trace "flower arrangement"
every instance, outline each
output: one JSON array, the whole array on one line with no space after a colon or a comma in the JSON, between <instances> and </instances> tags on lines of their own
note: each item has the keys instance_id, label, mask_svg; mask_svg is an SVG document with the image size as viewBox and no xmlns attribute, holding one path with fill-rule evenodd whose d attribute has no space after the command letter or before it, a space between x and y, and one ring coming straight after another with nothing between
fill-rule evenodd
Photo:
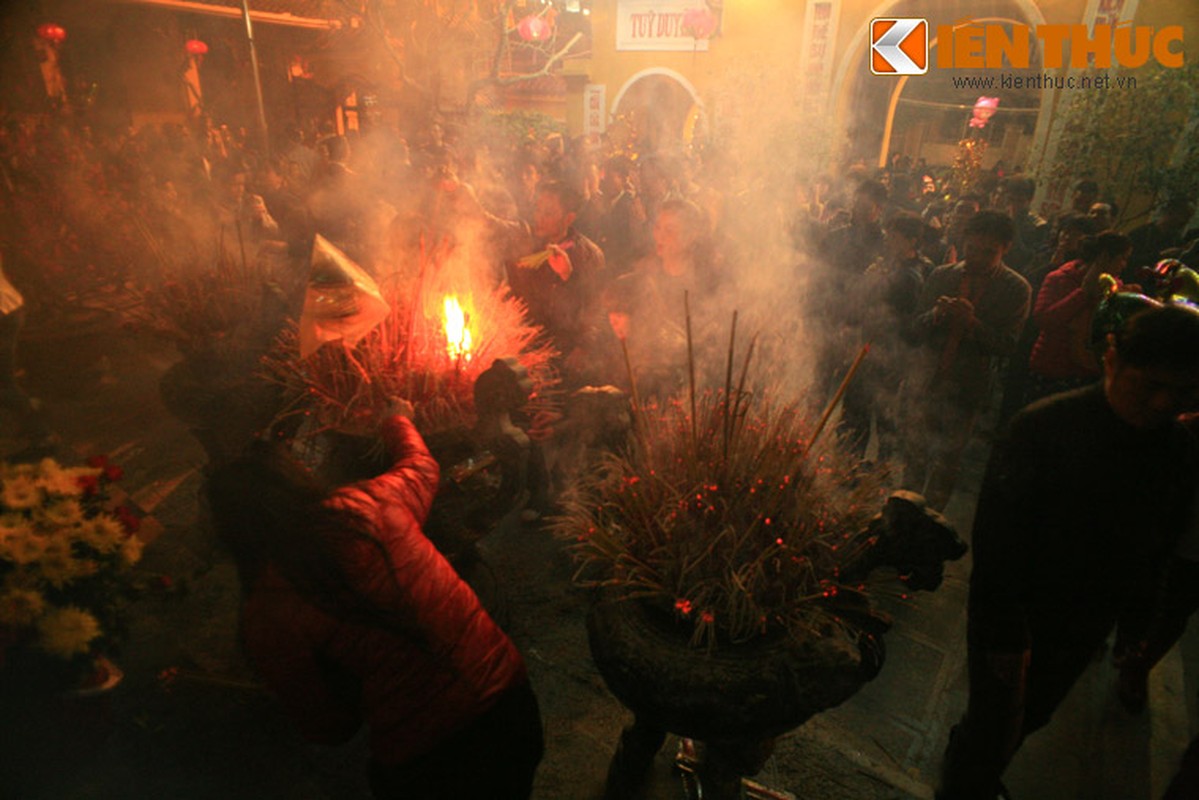
<instances>
[{"instance_id":1,"label":"flower arrangement","mask_svg":"<svg viewBox=\"0 0 1199 800\"><path fill-rule=\"evenodd\" d=\"M122 632L121 607L129 588L128 569L141 558L143 542L134 534L140 520L125 506L109 510L108 485L121 478L121 469L101 456L90 459L86 466L65 467L49 457L36 464L0 464L0 645L26 645L55 661L85 667ZM0 665L6 651L0 646Z\"/></svg>"},{"instance_id":2,"label":"flower arrangement","mask_svg":"<svg viewBox=\"0 0 1199 800\"><path fill-rule=\"evenodd\" d=\"M697 393L692 379L690 397L638 408L634 394L635 430L627 450L605 455L598 469L579 475L564 496L563 513L552 522L554 535L571 542L580 567L575 579L584 585L614 587L673 616L690 634L691 646L711 650L780 631L799 638L843 634L856 640L862 614L869 614L865 578L847 567L858 562L877 540L868 530L886 495L881 474L867 471L833 438L815 447L827 415L814 425L799 403L775 403L766 391L754 397L744 389L750 352L734 387L732 343L724 389Z\"/></svg>"}]
</instances>

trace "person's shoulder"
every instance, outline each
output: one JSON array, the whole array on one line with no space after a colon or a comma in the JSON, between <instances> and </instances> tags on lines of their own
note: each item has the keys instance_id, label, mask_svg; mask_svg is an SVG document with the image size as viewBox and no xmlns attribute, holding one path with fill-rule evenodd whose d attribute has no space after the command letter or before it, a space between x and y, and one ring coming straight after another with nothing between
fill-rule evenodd
<instances>
[{"instance_id":1,"label":"person's shoulder","mask_svg":"<svg viewBox=\"0 0 1199 800\"><path fill-rule=\"evenodd\" d=\"M1053 268L1046 271L1046 277L1055 276L1065 276L1070 275L1079 270L1083 267L1083 262L1079 259L1075 259L1063 263Z\"/></svg>"},{"instance_id":2,"label":"person's shoulder","mask_svg":"<svg viewBox=\"0 0 1199 800\"><path fill-rule=\"evenodd\" d=\"M580 254L585 254L585 259L589 264L599 268L605 267L605 257L602 248L591 239L585 235L576 231L573 237L574 244L572 252L577 252ZM580 259L573 259L577 261Z\"/></svg>"},{"instance_id":3,"label":"person's shoulder","mask_svg":"<svg viewBox=\"0 0 1199 800\"><path fill-rule=\"evenodd\" d=\"M628 304L638 302L651 287L654 280L654 273L651 265L642 260L636 263L630 271L614 277L609 284L609 290L618 300Z\"/></svg>"},{"instance_id":4,"label":"person's shoulder","mask_svg":"<svg viewBox=\"0 0 1199 800\"><path fill-rule=\"evenodd\" d=\"M935 266L929 274L926 280L931 283L954 278L961 275L964 271L965 266L964 261L957 261Z\"/></svg>"},{"instance_id":5,"label":"person's shoulder","mask_svg":"<svg viewBox=\"0 0 1199 800\"><path fill-rule=\"evenodd\" d=\"M1024 408L1013 417L1008 426L1009 438L1027 438L1044 439L1044 443L1049 444L1060 439L1061 433L1078 426L1089 429L1093 426L1093 414L1105 410L1105 401L1101 385L1097 382L1092 385L1048 396L1035 401ZM1042 433L1050 430L1054 434L1045 438Z\"/></svg>"},{"instance_id":6,"label":"person's shoulder","mask_svg":"<svg viewBox=\"0 0 1199 800\"><path fill-rule=\"evenodd\" d=\"M1072 417L1086 410L1104 411L1106 407L1105 396L1101 385L1097 379L1093 384L1047 396L1028 405L1018 416L1025 415L1035 418L1049 418Z\"/></svg>"},{"instance_id":7,"label":"person's shoulder","mask_svg":"<svg viewBox=\"0 0 1199 800\"><path fill-rule=\"evenodd\" d=\"M922 280L936 268L932 260L926 256L922 255L918 255L906 264L909 270Z\"/></svg>"},{"instance_id":8,"label":"person's shoulder","mask_svg":"<svg viewBox=\"0 0 1199 800\"><path fill-rule=\"evenodd\" d=\"M1003 264L999 274L1001 280L1008 286L1014 290L1024 291L1031 293L1031 286L1026 278L1019 272L1006 264Z\"/></svg>"},{"instance_id":9,"label":"person's shoulder","mask_svg":"<svg viewBox=\"0 0 1199 800\"><path fill-rule=\"evenodd\" d=\"M834 217L826 222L824 234L826 244L838 243L849 238L853 233L853 227L848 219L841 219Z\"/></svg>"},{"instance_id":10,"label":"person's shoulder","mask_svg":"<svg viewBox=\"0 0 1199 800\"><path fill-rule=\"evenodd\" d=\"M591 238L580 232L574 230L573 235L574 246L593 252L602 252L601 248Z\"/></svg>"}]
</instances>

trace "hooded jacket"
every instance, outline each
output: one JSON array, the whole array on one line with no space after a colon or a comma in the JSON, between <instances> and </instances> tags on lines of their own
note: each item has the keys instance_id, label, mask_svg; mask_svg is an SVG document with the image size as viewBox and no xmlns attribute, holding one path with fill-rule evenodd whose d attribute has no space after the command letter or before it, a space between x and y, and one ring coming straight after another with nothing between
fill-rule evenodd
<instances>
[{"instance_id":1,"label":"hooded jacket","mask_svg":"<svg viewBox=\"0 0 1199 800\"><path fill-rule=\"evenodd\" d=\"M351 510L362 517L381 548L364 540L345 547L343 567L358 591L380 609L393 611L416 636L363 620L336 616L312 605L274 569L267 568L246 597L242 612L242 635L251 662L308 739L321 744L339 744L351 738L364 721L369 727L372 758L382 765L401 764L426 753L485 713L505 691L526 681L526 667L514 644L486 613L475 594L421 531L438 486L439 469L410 420L397 416L386 421L381 434L394 465L383 475L336 490L328 502L335 507Z\"/></svg>"}]
</instances>

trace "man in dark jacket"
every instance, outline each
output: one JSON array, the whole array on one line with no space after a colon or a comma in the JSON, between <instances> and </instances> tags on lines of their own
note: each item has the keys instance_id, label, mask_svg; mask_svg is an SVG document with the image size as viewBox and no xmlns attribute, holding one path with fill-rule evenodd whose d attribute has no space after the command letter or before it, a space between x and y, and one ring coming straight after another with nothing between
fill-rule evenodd
<instances>
[{"instance_id":1,"label":"man in dark jacket","mask_svg":"<svg viewBox=\"0 0 1199 800\"><path fill-rule=\"evenodd\" d=\"M600 298L606 276L604 254L591 240L574 230L573 225L581 200L577 192L560 182L545 182L538 187L535 198L531 235L541 250L509 263L507 276L514 295L527 304L531 321L541 325L562 357L561 367L564 380L571 389L587 382L583 377L605 323L600 318Z\"/></svg>"},{"instance_id":2,"label":"man in dark jacket","mask_svg":"<svg viewBox=\"0 0 1199 800\"><path fill-rule=\"evenodd\" d=\"M1171 198L1162 206L1155 219L1131 230L1128 234L1134 247L1121 280L1127 283L1139 283L1143 278L1143 268L1150 268L1169 251L1185 245L1184 231L1195 210L1195 204L1190 198L1177 196Z\"/></svg>"},{"instance_id":3,"label":"man in dark jacket","mask_svg":"<svg viewBox=\"0 0 1199 800\"><path fill-rule=\"evenodd\" d=\"M1005 209L1012 217L1015 227L1015 235L1012 246L1005 259L1007 264L1023 276L1028 278L1028 271L1039 257L1047 242L1050 227L1044 219L1031 212L1030 207L1036 191L1036 184L1030 177L1014 176L1005 179L1001 185L1001 191Z\"/></svg>"},{"instance_id":4,"label":"man in dark jacket","mask_svg":"<svg viewBox=\"0 0 1199 800\"><path fill-rule=\"evenodd\" d=\"M1197 476L1188 437L1176 417L1199 405L1199 310L1180 305L1141 311L1109 342L1102 384L1041 400L1018 414L988 464L972 529L974 566L970 584L967 643L970 692L966 715L950 734L939 800L993 800L1001 789L999 778L1026 735L1044 726L1117 622L1146 623L1159 571L1184 523Z\"/></svg>"},{"instance_id":5,"label":"man in dark jacket","mask_svg":"<svg viewBox=\"0 0 1199 800\"><path fill-rule=\"evenodd\" d=\"M986 211L973 216L965 226L965 260L936 268L924 283L913 327L914 337L921 346L920 362L906 383L906 402L913 417L905 434L905 482L911 490L925 494L931 506L944 509L955 487L960 460L973 432L975 422L990 396L993 370L998 361L1012 353L1029 312L1031 290L1026 280L1007 266L1004 260L1015 235L1012 220L1000 212Z\"/></svg>"}]
</instances>

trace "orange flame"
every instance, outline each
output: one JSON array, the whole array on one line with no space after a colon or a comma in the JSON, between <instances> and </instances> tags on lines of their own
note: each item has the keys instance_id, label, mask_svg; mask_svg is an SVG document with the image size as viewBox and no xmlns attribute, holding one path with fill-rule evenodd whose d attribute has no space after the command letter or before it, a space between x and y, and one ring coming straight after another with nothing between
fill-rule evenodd
<instances>
[{"instance_id":1,"label":"orange flame","mask_svg":"<svg viewBox=\"0 0 1199 800\"><path fill-rule=\"evenodd\" d=\"M469 315L464 312L457 298L453 294L444 298L444 312L445 322L444 327L447 343L447 352L451 358L469 361L471 357L472 339L471 332L468 326Z\"/></svg>"}]
</instances>

